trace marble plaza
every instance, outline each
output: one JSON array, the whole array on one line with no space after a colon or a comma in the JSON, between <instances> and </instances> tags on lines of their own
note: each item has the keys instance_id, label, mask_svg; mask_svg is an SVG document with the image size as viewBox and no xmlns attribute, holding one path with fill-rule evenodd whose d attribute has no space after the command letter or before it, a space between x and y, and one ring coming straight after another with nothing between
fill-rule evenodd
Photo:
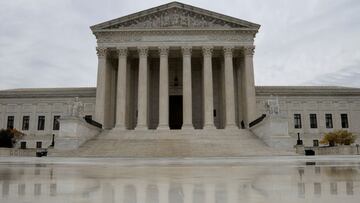
<instances>
[{"instance_id":1,"label":"marble plaza","mask_svg":"<svg viewBox=\"0 0 360 203\"><path fill-rule=\"evenodd\" d=\"M69 158L65 159L55 158L29 159L21 158L1 159L0 164L0 201L4 203L17 202L67 202L142 203L146 202L161 203L211 203L220 202L224 203L253 202L322 202L330 203L341 202L351 203L359 201L360 189L359 160L354 157L317 157L316 159L287 157L250 157L238 159L157 159L148 160L126 159L75 159Z\"/></svg>"},{"instance_id":2,"label":"marble plaza","mask_svg":"<svg viewBox=\"0 0 360 203\"><path fill-rule=\"evenodd\" d=\"M160 6L91 26L97 42L96 52L98 59L97 87L81 88L63 88L17 89L0 91L0 128L16 128L27 134L23 141L27 148L48 148L54 135L55 148L52 152L52 156L105 156L128 157L172 157L268 155L291 154L299 132L306 145L311 145L313 140L320 139L323 133L338 129L344 129L360 134L360 88L326 87L255 86L253 58L255 51L254 39L261 25L177 2L173 2ZM85 122L84 118L101 124L100 128Z\"/></svg>"}]
</instances>

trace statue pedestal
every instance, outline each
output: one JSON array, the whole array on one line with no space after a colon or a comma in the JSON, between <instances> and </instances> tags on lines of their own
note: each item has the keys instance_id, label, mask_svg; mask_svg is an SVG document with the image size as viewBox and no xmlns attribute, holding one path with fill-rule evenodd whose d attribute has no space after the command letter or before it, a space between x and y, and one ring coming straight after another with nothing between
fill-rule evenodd
<instances>
[{"instance_id":1,"label":"statue pedestal","mask_svg":"<svg viewBox=\"0 0 360 203\"><path fill-rule=\"evenodd\" d=\"M100 134L101 130L100 128L94 126L87 123L83 118L71 116L66 116L68 117L63 117L59 119L60 125L60 130L58 135L55 139L55 149L60 150L70 150L79 148L82 144L91 139L97 135Z\"/></svg>"},{"instance_id":2,"label":"statue pedestal","mask_svg":"<svg viewBox=\"0 0 360 203\"><path fill-rule=\"evenodd\" d=\"M288 128L288 123L287 119L277 115L269 115L261 122L254 126L250 129L254 134L260 138L269 146L273 148L283 149L287 150L291 150L292 149L295 142L289 135Z\"/></svg>"}]
</instances>

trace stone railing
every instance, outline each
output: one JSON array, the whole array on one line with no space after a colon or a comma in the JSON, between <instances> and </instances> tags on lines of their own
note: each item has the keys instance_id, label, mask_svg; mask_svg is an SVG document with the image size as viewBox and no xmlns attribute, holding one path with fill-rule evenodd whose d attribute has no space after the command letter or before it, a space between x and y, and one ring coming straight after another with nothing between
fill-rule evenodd
<instances>
[{"instance_id":1,"label":"stone railing","mask_svg":"<svg viewBox=\"0 0 360 203\"><path fill-rule=\"evenodd\" d=\"M249 123L249 126L250 128L254 126L262 121L263 121L266 116L266 114L262 114L260 117Z\"/></svg>"}]
</instances>

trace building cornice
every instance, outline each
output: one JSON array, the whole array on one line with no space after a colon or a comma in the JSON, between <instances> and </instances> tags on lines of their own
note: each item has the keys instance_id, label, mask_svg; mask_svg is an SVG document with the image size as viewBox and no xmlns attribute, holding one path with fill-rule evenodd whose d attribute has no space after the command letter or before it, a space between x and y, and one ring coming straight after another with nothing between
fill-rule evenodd
<instances>
[{"instance_id":1,"label":"building cornice","mask_svg":"<svg viewBox=\"0 0 360 203\"><path fill-rule=\"evenodd\" d=\"M96 88L94 87L79 87L75 88L29 88L19 89L1 90L0 93L0 99L11 98L62 98L83 97L94 97L95 99L96 93Z\"/></svg>"},{"instance_id":2,"label":"building cornice","mask_svg":"<svg viewBox=\"0 0 360 203\"><path fill-rule=\"evenodd\" d=\"M256 86L256 96L271 96L269 95L278 96L360 96L360 88L343 87L331 86ZM96 87L79 87L75 88L28 88L20 89L0 90L0 99L11 98L61 98L84 97L96 97Z\"/></svg>"},{"instance_id":3,"label":"building cornice","mask_svg":"<svg viewBox=\"0 0 360 203\"><path fill-rule=\"evenodd\" d=\"M259 96L271 96L269 95L278 96L360 96L360 88L343 87L335 86L257 86L256 89L256 95Z\"/></svg>"}]
</instances>

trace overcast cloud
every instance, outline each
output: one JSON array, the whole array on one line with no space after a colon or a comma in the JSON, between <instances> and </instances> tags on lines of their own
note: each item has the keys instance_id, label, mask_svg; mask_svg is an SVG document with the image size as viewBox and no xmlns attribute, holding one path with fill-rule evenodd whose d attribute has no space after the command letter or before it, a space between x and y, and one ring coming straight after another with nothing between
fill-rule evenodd
<instances>
[{"instance_id":1,"label":"overcast cloud","mask_svg":"<svg viewBox=\"0 0 360 203\"><path fill-rule=\"evenodd\" d=\"M254 61L256 85L334 85L360 87L360 0L254 0L221 0L217 1L203 0L185 0L181 2L221 13L260 24L261 28L256 38L256 48ZM155 0L103 0L99 1L83 0L10 0L12 1L0 1L0 89L35 87L65 87L96 86L97 58L95 50L96 44L95 38L90 31L89 26L166 3L169 1Z\"/></svg>"}]
</instances>

